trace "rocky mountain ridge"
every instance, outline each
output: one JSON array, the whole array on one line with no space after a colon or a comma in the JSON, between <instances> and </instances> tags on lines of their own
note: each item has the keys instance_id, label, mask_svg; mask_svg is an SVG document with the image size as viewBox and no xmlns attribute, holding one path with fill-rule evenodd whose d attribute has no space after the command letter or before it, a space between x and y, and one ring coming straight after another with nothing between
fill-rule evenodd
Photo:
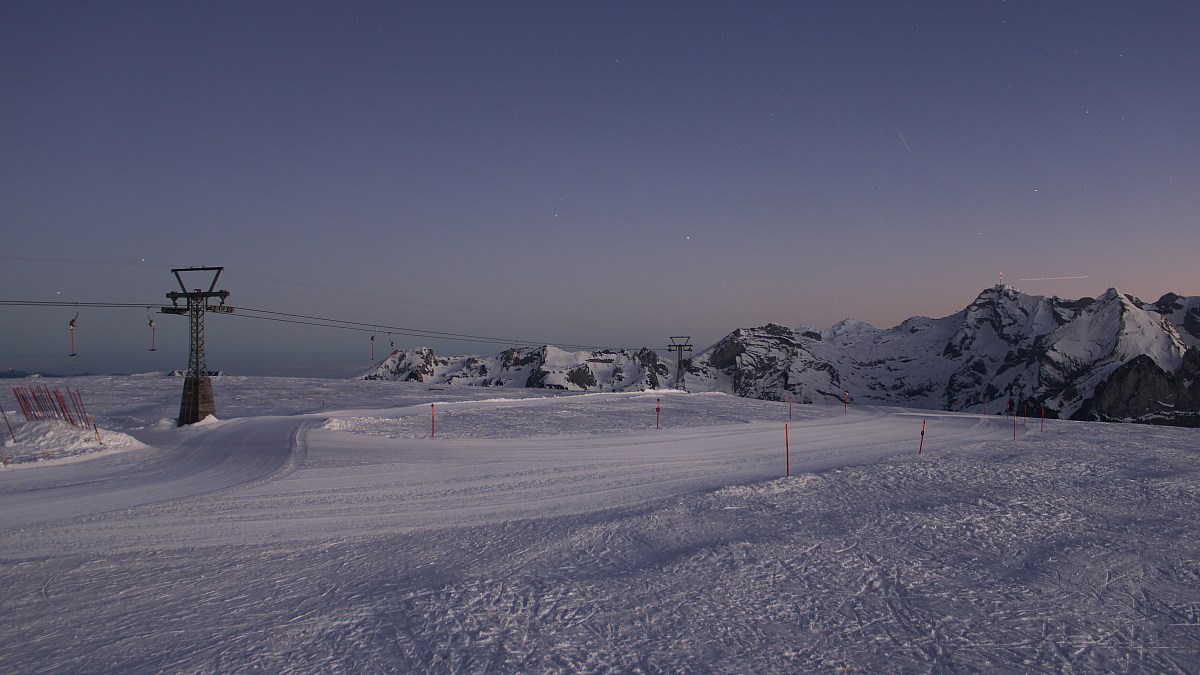
<instances>
[{"instance_id":1,"label":"rocky mountain ridge","mask_svg":"<svg viewBox=\"0 0 1200 675\"><path fill-rule=\"evenodd\" d=\"M852 401L987 413L1011 410L1064 418L1137 421L1200 426L1200 298L1168 294L1151 304L1113 289L1096 298L1072 300L1026 294L1000 285L983 291L967 308L944 318L913 317L892 328L882 329L850 319L820 331L802 325L798 330L775 324L736 330L686 361L682 381L688 391L719 391L754 398L812 403L837 401L848 394ZM513 348L491 357L468 356L438 357L425 348L395 352L362 377L483 386L549 387L575 391L622 391L671 387L676 383L675 362L650 349L567 352L552 347Z\"/></svg>"}]
</instances>

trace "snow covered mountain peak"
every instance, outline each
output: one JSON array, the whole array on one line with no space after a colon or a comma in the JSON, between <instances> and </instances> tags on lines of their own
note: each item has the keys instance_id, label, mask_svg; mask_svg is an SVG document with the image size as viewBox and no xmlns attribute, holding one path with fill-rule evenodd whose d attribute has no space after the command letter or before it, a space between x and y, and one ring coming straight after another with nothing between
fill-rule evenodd
<instances>
[{"instance_id":1,"label":"snow covered mountain peak","mask_svg":"<svg viewBox=\"0 0 1200 675\"><path fill-rule=\"evenodd\" d=\"M1016 408L1046 412L1047 416L1086 419L1127 419L1200 425L1200 298L1167 294L1151 305L1111 287L1097 298L1066 299L1026 294L1007 286L984 289L965 309L943 318L913 317L888 330L848 319L820 332L804 326L798 331L776 323L737 329L685 362L682 383L690 391L719 391L752 398L818 403L849 398L863 402L990 413ZM393 353L363 377L488 386L544 387L578 391L622 391L675 386L675 361L649 349L569 352L552 347L510 349L491 357L439 357L424 348Z\"/></svg>"},{"instance_id":2,"label":"snow covered mountain peak","mask_svg":"<svg viewBox=\"0 0 1200 675\"><path fill-rule=\"evenodd\" d=\"M831 341L853 339L868 334L872 334L880 330L870 324L862 321L850 319L844 319L824 331L821 332L822 338Z\"/></svg>"}]
</instances>

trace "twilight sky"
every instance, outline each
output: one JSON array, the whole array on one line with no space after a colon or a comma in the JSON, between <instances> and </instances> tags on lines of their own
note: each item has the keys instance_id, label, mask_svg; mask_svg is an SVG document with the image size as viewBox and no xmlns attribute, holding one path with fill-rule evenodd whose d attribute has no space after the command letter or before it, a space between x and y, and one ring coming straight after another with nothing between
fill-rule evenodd
<instances>
[{"instance_id":1,"label":"twilight sky","mask_svg":"<svg viewBox=\"0 0 1200 675\"><path fill-rule=\"evenodd\" d=\"M0 10L0 300L163 304L174 267L221 265L232 306L538 343L663 348L671 335L690 335L701 349L736 328L772 322L823 328L848 317L888 327L912 315L945 316L967 305L1000 275L1027 292L1073 298L1117 288L1151 301L1166 292L1200 295L1200 2L1181 1L705 2L59 2L7 0ZM0 370L142 372L186 367L187 319L157 314L157 352L150 352L146 309L81 309L72 359L67 326L75 309L0 306ZM370 366L369 333L255 320L248 313L207 318L208 366L243 374L351 375ZM507 345L392 335L380 329L375 351L426 344L441 353L496 353Z\"/></svg>"}]
</instances>

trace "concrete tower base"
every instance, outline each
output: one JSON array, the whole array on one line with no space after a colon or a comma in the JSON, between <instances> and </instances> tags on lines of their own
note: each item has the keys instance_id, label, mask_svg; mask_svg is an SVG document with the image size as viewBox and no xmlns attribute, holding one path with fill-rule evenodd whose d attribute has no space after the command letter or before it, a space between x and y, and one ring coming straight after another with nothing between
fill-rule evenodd
<instances>
[{"instance_id":1,"label":"concrete tower base","mask_svg":"<svg viewBox=\"0 0 1200 675\"><path fill-rule=\"evenodd\" d=\"M193 376L189 375L185 379L184 387L179 416L178 426L196 423L211 415L215 415L215 402L212 387L211 378L207 376Z\"/></svg>"}]
</instances>

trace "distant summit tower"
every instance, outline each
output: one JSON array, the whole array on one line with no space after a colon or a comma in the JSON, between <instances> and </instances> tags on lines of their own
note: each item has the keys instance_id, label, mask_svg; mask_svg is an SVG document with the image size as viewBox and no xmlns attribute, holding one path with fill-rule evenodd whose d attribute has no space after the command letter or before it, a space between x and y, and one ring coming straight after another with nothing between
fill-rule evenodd
<instances>
[{"instance_id":1,"label":"distant summit tower","mask_svg":"<svg viewBox=\"0 0 1200 675\"><path fill-rule=\"evenodd\" d=\"M1002 293L1009 291L1011 291L1018 294L1024 292L1020 289L1004 283L1003 273L1001 271L999 282L994 287L995 290Z\"/></svg>"}]
</instances>

